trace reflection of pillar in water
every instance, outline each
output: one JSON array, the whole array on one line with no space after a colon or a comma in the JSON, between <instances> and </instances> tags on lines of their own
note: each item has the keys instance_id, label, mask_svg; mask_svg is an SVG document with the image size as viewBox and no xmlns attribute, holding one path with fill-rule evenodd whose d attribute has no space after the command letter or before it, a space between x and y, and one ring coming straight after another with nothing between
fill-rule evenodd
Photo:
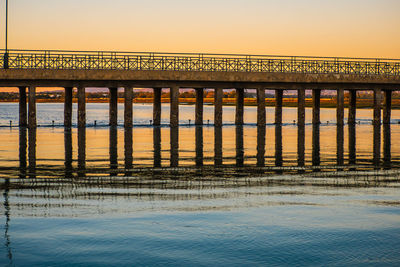
<instances>
[{"instance_id":1,"label":"reflection of pillar in water","mask_svg":"<svg viewBox=\"0 0 400 267\"><path fill-rule=\"evenodd\" d=\"M36 127L32 128L29 128L28 133L28 152L29 164L29 168L30 178L35 178L36 176Z\"/></svg>"},{"instance_id":2,"label":"reflection of pillar in water","mask_svg":"<svg viewBox=\"0 0 400 267\"><path fill-rule=\"evenodd\" d=\"M132 169L133 165L133 150L132 131L132 127L129 127L129 126L125 128L124 133L124 152L125 170L126 170L125 173L126 176L130 176L131 174L132 173L128 170Z\"/></svg>"},{"instance_id":3,"label":"reflection of pillar in water","mask_svg":"<svg viewBox=\"0 0 400 267\"><path fill-rule=\"evenodd\" d=\"M196 158L195 160L196 166L203 166L203 127L201 126L196 126L195 131L197 132L195 132Z\"/></svg>"},{"instance_id":4,"label":"reflection of pillar in water","mask_svg":"<svg viewBox=\"0 0 400 267\"><path fill-rule=\"evenodd\" d=\"M26 152L27 154L27 139L26 128L24 127L20 127L19 130L19 150L20 178L24 178L26 177L27 157Z\"/></svg>"},{"instance_id":5,"label":"reflection of pillar in water","mask_svg":"<svg viewBox=\"0 0 400 267\"><path fill-rule=\"evenodd\" d=\"M223 159L222 158L222 127L215 127L214 130L214 150L215 152L214 163L216 167L221 166L222 166Z\"/></svg>"},{"instance_id":6,"label":"reflection of pillar in water","mask_svg":"<svg viewBox=\"0 0 400 267\"><path fill-rule=\"evenodd\" d=\"M298 136L297 140L298 154L298 166L304 166L305 162L305 155L304 157L305 149L305 89L299 89L298 92Z\"/></svg>"},{"instance_id":7,"label":"reflection of pillar in water","mask_svg":"<svg viewBox=\"0 0 400 267\"><path fill-rule=\"evenodd\" d=\"M391 106L392 92L389 90L385 90L384 93L384 99L383 120L383 142L384 164L385 168L389 168L391 165L391 129L390 125L391 113Z\"/></svg>"},{"instance_id":8,"label":"reflection of pillar in water","mask_svg":"<svg viewBox=\"0 0 400 267\"><path fill-rule=\"evenodd\" d=\"M374 115L373 122L373 162L375 166L379 166L380 162L380 157L381 149L380 151L381 139L381 89L375 88L374 91L374 108L373 117Z\"/></svg>"},{"instance_id":9,"label":"reflection of pillar in water","mask_svg":"<svg viewBox=\"0 0 400 267\"><path fill-rule=\"evenodd\" d=\"M313 126L312 139L312 165L315 166L320 166L320 124L318 123L313 123L312 128Z\"/></svg>"},{"instance_id":10,"label":"reflection of pillar in water","mask_svg":"<svg viewBox=\"0 0 400 267\"><path fill-rule=\"evenodd\" d=\"M283 161L282 144L282 125L280 124L276 124L275 129L275 164L277 167L281 167L283 165Z\"/></svg>"},{"instance_id":11,"label":"reflection of pillar in water","mask_svg":"<svg viewBox=\"0 0 400 267\"><path fill-rule=\"evenodd\" d=\"M159 127L154 127L153 130L153 143L154 163L154 167L161 167L161 128Z\"/></svg>"},{"instance_id":12,"label":"reflection of pillar in water","mask_svg":"<svg viewBox=\"0 0 400 267\"><path fill-rule=\"evenodd\" d=\"M257 167L264 167L265 163L265 145L266 129L264 125L259 125L257 128Z\"/></svg>"},{"instance_id":13,"label":"reflection of pillar in water","mask_svg":"<svg viewBox=\"0 0 400 267\"><path fill-rule=\"evenodd\" d=\"M78 176L83 176L85 175L86 163L86 128L84 127L78 127Z\"/></svg>"},{"instance_id":14,"label":"reflection of pillar in water","mask_svg":"<svg viewBox=\"0 0 400 267\"><path fill-rule=\"evenodd\" d=\"M115 126L110 126L109 131L109 146L110 166L110 175L113 176L117 175L118 173L117 168L118 170L118 148L117 131L117 127Z\"/></svg>"},{"instance_id":15,"label":"reflection of pillar in water","mask_svg":"<svg viewBox=\"0 0 400 267\"><path fill-rule=\"evenodd\" d=\"M344 164L344 128L343 124L337 124L337 166L338 164L340 166Z\"/></svg>"},{"instance_id":16,"label":"reflection of pillar in water","mask_svg":"<svg viewBox=\"0 0 400 267\"><path fill-rule=\"evenodd\" d=\"M384 164L385 168L389 168L391 165L391 128L390 124L384 124L383 127L383 146L384 152L383 150L384 158Z\"/></svg>"},{"instance_id":17,"label":"reflection of pillar in water","mask_svg":"<svg viewBox=\"0 0 400 267\"><path fill-rule=\"evenodd\" d=\"M243 132L243 125L236 125L236 166L238 167L242 167L244 164L244 151Z\"/></svg>"},{"instance_id":18,"label":"reflection of pillar in water","mask_svg":"<svg viewBox=\"0 0 400 267\"><path fill-rule=\"evenodd\" d=\"M179 127L171 127L170 130L170 166L173 167L177 167L179 164Z\"/></svg>"},{"instance_id":19,"label":"reflection of pillar in water","mask_svg":"<svg viewBox=\"0 0 400 267\"><path fill-rule=\"evenodd\" d=\"M349 137L348 143L349 145L349 164L352 165L356 164L356 124L354 123L348 125Z\"/></svg>"},{"instance_id":20,"label":"reflection of pillar in water","mask_svg":"<svg viewBox=\"0 0 400 267\"><path fill-rule=\"evenodd\" d=\"M73 169L72 165L73 157L72 136L72 132L71 128L64 127L64 139L65 159L65 164L64 162L65 170L65 175L67 178L71 178L73 175Z\"/></svg>"}]
</instances>

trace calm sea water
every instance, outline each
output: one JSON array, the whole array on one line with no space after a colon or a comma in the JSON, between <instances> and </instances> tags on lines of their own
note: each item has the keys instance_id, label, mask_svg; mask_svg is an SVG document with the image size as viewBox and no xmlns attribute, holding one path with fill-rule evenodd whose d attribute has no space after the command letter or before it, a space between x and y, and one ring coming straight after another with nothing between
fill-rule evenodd
<instances>
[{"instance_id":1,"label":"calm sea water","mask_svg":"<svg viewBox=\"0 0 400 267\"><path fill-rule=\"evenodd\" d=\"M267 108L267 126L264 131L256 127L256 107L245 107L245 127L233 127L234 107L224 107L224 120L228 124L220 129L211 126L197 127L189 126L189 119L194 122L194 106L180 106L181 127L176 132L168 127L148 127L153 108L149 105L134 105L134 121L137 126L131 132L119 127L115 129L104 127L108 120L108 104L88 104L87 114L89 126L96 120L98 127L67 131L60 126L63 120L63 104L38 104L38 124L46 127L39 127L36 131L6 127L10 120L17 123L17 104L0 104L0 110L0 141L0 176L2 227L0 255L0 266L52 266L199 265L241 266L246 265L301 266L305 265L364 266L399 266L400 260L400 127L397 123L400 113L394 110L392 115L390 157L390 168L385 164L384 155L386 149L382 143L381 165L377 169L372 160L372 110L358 110L357 119L361 122L355 128L356 158L351 161L349 128L345 126L343 130L344 149L342 155L337 154L335 109L321 109L320 143L317 150L312 138L313 128L309 123L305 129L304 167L299 165L299 154L297 148L297 128L292 121L297 119L296 109L284 108L284 124L280 131L273 124L273 108ZM213 106L205 106L205 119L212 124ZM169 105L163 105L163 123L168 124ZM119 123L122 124L124 106L120 105ZM307 109L307 123L311 120L311 110ZM56 127L50 127L54 119ZM315 162L316 153L320 161Z\"/></svg>"}]
</instances>

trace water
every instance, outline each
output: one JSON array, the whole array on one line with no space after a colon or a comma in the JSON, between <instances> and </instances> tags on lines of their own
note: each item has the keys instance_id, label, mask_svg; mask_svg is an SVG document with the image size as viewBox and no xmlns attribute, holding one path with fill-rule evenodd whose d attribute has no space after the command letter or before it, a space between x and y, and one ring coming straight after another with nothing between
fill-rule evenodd
<instances>
[{"instance_id":1,"label":"water","mask_svg":"<svg viewBox=\"0 0 400 267\"><path fill-rule=\"evenodd\" d=\"M349 143L351 138L347 124L343 130L343 154L337 153L335 109L321 109L320 146L313 145L310 109L306 115L304 165L299 163L299 154L297 148L297 127L291 122L297 118L296 109L284 108L284 124L281 129L281 147L279 143L279 129L272 125L273 109L268 108L266 131L255 126L256 108L245 107L245 127L234 127L234 107L224 107L224 121L229 122L221 129L212 126L196 127L188 125L188 119L194 120L194 106L180 106L181 127L176 131L164 126L155 128L147 126L152 115L150 105L134 104L135 126L131 132L122 128L88 127L84 130L65 131L62 127L38 127L36 131L5 127L0 127L0 177L2 228L0 255L0 265L37 266L184 265L219 265L223 266L262 265L282 266L325 265L398 266L400 262L400 171L399 167L400 144L400 127L397 123L398 111L392 113L390 157L390 169L385 156L387 149L382 142L380 164L378 169L373 160L373 127L370 123L373 110L358 110L357 117L361 122L355 129L356 156L352 158ZM38 104L38 124L44 126L63 123L63 104ZM96 121L98 125L106 125L108 121L108 104L88 104L88 123ZM17 104L0 104L0 125L8 125L10 120L17 122ZM212 123L213 107L206 106L205 121ZM163 105L163 123L168 124L168 105ZM343 162L338 165L338 159L342 156ZM317 164L314 156L319 155Z\"/></svg>"}]
</instances>

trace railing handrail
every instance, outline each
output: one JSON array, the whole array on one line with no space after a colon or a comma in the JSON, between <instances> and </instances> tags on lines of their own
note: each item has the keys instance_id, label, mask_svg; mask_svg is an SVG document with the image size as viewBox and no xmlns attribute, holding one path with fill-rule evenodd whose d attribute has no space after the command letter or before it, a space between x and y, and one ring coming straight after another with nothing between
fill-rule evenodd
<instances>
[{"instance_id":1,"label":"railing handrail","mask_svg":"<svg viewBox=\"0 0 400 267\"><path fill-rule=\"evenodd\" d=\"M130 55L162 56L191 57L195 56L198 57L214 57L227 58L231 57L238 58L248 58L255 59L259 58L266 59L270 58L273 59L291 59L300 60L304 59L309 61L313 59L316 60L337 60L343 63L343 61L364 61L373 62L396 61L400 63L400 59L388 58L370 58L366 57L362 58L354 57L335 57L313 56L303 56L275 55L243 54L230 54L208 53L186 53L164 52L138 52L116 51L101 51L79 50L40 50L18 49L7 49L9 54L19 53L44 54L66 54L70 55L79 54L91 54L89 55L97 54ZM0 54L3 54L7 51L4 49L0 49Z\"/></svg>"}]
</instances>

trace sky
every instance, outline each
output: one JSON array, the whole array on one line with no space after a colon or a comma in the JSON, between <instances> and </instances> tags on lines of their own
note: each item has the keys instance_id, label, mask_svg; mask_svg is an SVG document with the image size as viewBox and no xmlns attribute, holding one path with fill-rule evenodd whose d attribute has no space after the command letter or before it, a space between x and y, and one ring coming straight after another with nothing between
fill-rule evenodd
<instances>
[{"instance_id":1,"label":"sky","mask_svg":"<svg viewBox=\"0 0 400 267\"><path fill-rule=\"evenodd\" d=\"M239 53L245 54L330 56L400 58L400 0L201 0L196 1L192 0L9 0L9 48L22 49L97 50L161 52ZM0 0L0 48L4 48L5 18L5 0Z\"/></svg>"}]
</instances>

